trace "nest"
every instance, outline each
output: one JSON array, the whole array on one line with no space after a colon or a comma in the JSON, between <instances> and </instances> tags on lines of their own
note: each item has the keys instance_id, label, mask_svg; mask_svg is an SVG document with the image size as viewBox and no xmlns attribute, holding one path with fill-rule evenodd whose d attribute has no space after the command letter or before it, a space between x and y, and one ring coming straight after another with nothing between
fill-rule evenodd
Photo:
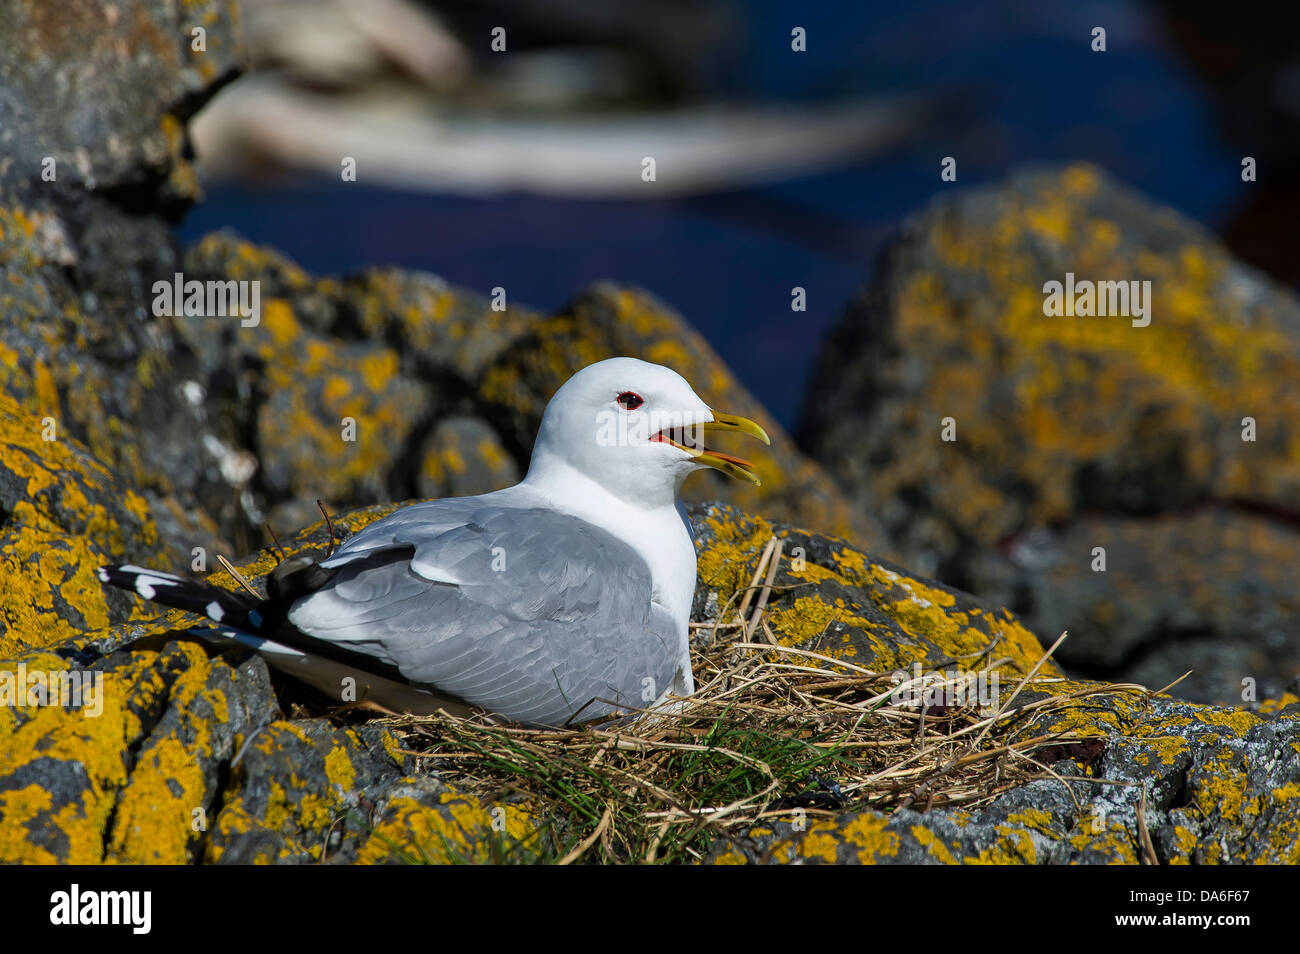
<instances>
[{"instance_id":1,"label":"nest","mask_svg":"<svg viewBox=\"0 0 1300 954\"><path fill-rule=\"evenodd\" d=\"M434 771L453 789L491 802L515 804L536 819L538 837L521 848L520 861L650 863L699 861L715 843L797 818L804 826L851 811L982 807L1010 788L1036 778L1054 778L1073 791L1050 765L1067 755L1098 754L1097 740L1066 734L1034 734L1042 716L1077 704L1082 697L1119 692L1150 693L1144 687L1125 684L1079 684L1036 675L1061 640L1027 673L1005 680L1015 686L994 705L898 705L899 694L922 684L808 651L748 640L768 627L733 623L740 639L694 655L697 692L667 713L659 709L633 718L560 730L529 729L452 716L398 716L377 720L393 732L421 771ZM929 684L932 693L954 683Z\"/></svg>"}]
</instances>

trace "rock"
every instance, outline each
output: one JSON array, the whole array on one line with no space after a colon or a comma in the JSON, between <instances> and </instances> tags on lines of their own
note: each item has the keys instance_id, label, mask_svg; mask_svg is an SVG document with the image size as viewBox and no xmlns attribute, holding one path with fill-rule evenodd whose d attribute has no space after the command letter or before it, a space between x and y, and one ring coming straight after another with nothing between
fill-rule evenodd
<instances>
[{"instance_id":1,"label":"rock","mask_svg":"<svg viewBox=\"0 0 1300 954\"><path fill-rule=\"evenodd\" d=\"M383 723L335 710L243 648L220 648L190 633L194 618L102 592L92 571L115 559L204 573L218 552L245 552L241 573L259 587L279 558L253 542L270 513L289 556L324 556L332 543L313 506L491 489L521 474L546 398L577 367L618 352L674 365L716 406L762 420L777 444L756 456L763 490L701 482L693 493L728 497L694 509L699 535L698 642L735 638L734 611L770 538L784 541L761 637L874 670L986 666L1010 680L1042 662L1043 646L1014 612L887 561L895 540L925 568L942 564L1018 596L1072 587L1064 554L1098 536L1127 575L1149 572L1135 540L1159 518L1171 569L1147 586L1146 601L1181 600L1179 625L1230 625L1213 576L1258 574L1251 610L1262 629L1281 629L1295 487L1294 306L1175 219L1161 219L1087 170L1018 182L1009 214L996 194L918 230L894 255L932 267L883 290L867 313L879 328L842 331L848 397L875 396L863 433L827 426L838 476L885 519L879 526L779 431L684 321L642 291L598 284L554 316L504 309L428 275L378 269L342 279L312 277L276 254L218 234L181 253L168 223L196 194L183 123L235 69L239 54L234 6L137 0L48 10L21 0L0 40L0 478L0 863L373 863L550 860L555 806L456 792ZM709 860L1133 861L1153 851L1160 861L1296 861L1300 706L1292 693L1262 702L1252 714L1070 682L1049 662L1038 671L1089 696L1066 709L1016 711L1017 729L1073 737L1051 759L1075 780L1037 779L963 812L903 798L890 816L867 810L805 826L793 817L716 846ZM1021 247L1053 264L1116 270L1122 264L1160 279L1148 340L1089 325L1063 343L1042 339L1023 255L992 257ZM182 271L186 279L261 282L258 320L171 315L154 305L153 285ZM913 430L945 408L962 419L958 445L917 441ZM1153 611L1108 649L1125 664L1167 618ZM333 521L341 538L392 511L391 504L343 512ZM1249 413L1263 422L1247 459L1224 423ZM1006 389L983 389L978 363L996 352L1008 369ZM1105 404L1087 391L1103 361L1115 378ZM1082 602L1034 600L1031 613L1082 613ZM1197 319L1210 301L1230 325ZM52 183L39 175L47 154L61 171ZM1065 245L1074 231L1086 239L1081 257ZM190 46L197 26L206 29L204 54ZM1023 448L997 429L1012 420ZM224 569L208 578L236 587Z\"/></svg>"},{"instance_id":2,"label":"rock","mask_svg":"<svg viewBox=\"0 0 1300 954\"><path fill-rule=\"evenodd\" d=\"M212 0L177 7L159 0L132 0L102 8L81 4L51 16L38 4L19 2L0 46L0 140L7 147L0 169L0 389L38 419L48 417L147 502L169 570L189 572L198 552L246 552L265 540L263 522L282 534L294 530L322 498L336 509L419 494L482 493L510 483L526 470L537 422L552 391L588 361L619 352L678 363L709 401L764 415L686 322L642 293L605 285L580 297L572 312L547 318L517 305L504 309L427 274L375 268L343 279L311 277L283 257L224 235L210 236L182 254L170 231L171 222L197 194L186 141L186 120L238 70L242 55L237 7ZM851 512L830 481L771 425L779 446L758 456L764 491L706 483L707 495L771 504L771 513L806 525L870 538L873 525ZM155 286L182 282L257 282L256 316L176 314ZM54 157L55 177L42 176L44 157Z\"/></svg>"},{"instance_id":3,"label":"rock","mask_svg":"<svg viewBox=\"0 0 1300 954\"><path fill-rule=\"evenodd\" d=\"M428 862L514 856L532 838L536 826L514 804L480 804L454 794L432 774L414 777L393 736L381 726L340 727L322 719L286 719L261 658L244 650L218 651L185 631L193 618L174 610L161 617L82 632L40 651L0 659L0 863L345 863L420 859ZM102 678L99 693L83 693L68 706L43 704L25 688L34 673L51 685L74 672L82 679ZM290 555L325 555L330 537L323 522L283 542ZM335 530L343 537L393 510L389 505L338 517ZM259 585L277 561L269 552L241 562L242 572ZM232 588L236 582L223 570L212 579ZM16 684L25 687L17 699L4 697ZM504 835L494 825L496 808L504 822Z\"/></svg>"},{"instance_id":4,"label":"rock","mask_svg":"<svg viewBox=\"0 0 1300 954\"><path fill-rule=\"evenodd\" d=\"M0 658L44 646L126 619L133 603L129 596L106 593L95 576L95 568L106 562L129 560L148 562L165 558L146 500L92 457L85 447L60 432L58 417L40 418L25 412L10 398L0 391Z\"/></svg>"},{"instance_id":5,"label":"rock","mask_svg":"<svg viewBox=\"0 0 1300 954\"><path fill-rule=\"evenodd\" d=\"M288 679L273 689L261 659L240 650L219 652L186 633L186 614L174 612L79 634L41 652L0 660L0 684L22 664L27 671L104 673L103 714L89 719L78 707L0 706L0 861L279 863L527 861L554 857L545 807L510 801L486 803L448 788L436 775L418 771L385 727L287 716L312 695ZM867 811L802 824L793 817L715 845L708 861L997 862L1136 861L1142 851L1135 814L1145 785L1144 824L1161 861L1295 863L1300 817L1300 706L1293 695L1261 706L1260 714L1118 692L1090 696L1047 715L1028 709L1013 721L1013 731L1082 739L1059 747L1056 769L1076 781L1039 778L970 811L902 806L890 815ZM737 587L747 585L768 539L782 538L785 548L766 617L778 642L881 671L918 664L927 669L981 666L997 654L1004 685L1039 662L1043 647L1012 614L864 553L841 540L783 526L723 505L710 503L691 512L700 540L696 622L729 621ZM288 555L325 555L330 540L323 522L283 541ZM334 522L340 538L393 511L385 505L338 516ZM242 562L241 571L258 587L277 560L265 549ZM210 578L230 589L237 584L223 570ZM1039 672L1060 679L1050 662ZM1063 681L1062 689L1097 687Z\"/></svg>"},{"instance_id":6,"label":"rock","mask_svg":"<svg viewBox=\"0 0 1300 954\"><path fill-rule=\"evenodd\" d=\"M0 50L0 309L0 389L39 418L54 417L61 435L74 437L151 504L163 545L178 563L197 539L212 540L219 532L189 490L201 479L202 461L187 440L202 429L193 409L175 399L176 356L150 319L150 282L178 270L179 256L168 222L199 195L190 157L185 122L238 70L241 57L237 5L210 0L181 5L156 0L50 5L20 0L8 6Z\"/></svg>"},{"instance_id":7,"label":"rock","mask_svg":"<svg viewBox=\"0 0 1300 954\"><path fill-rule=\"evenodd\" d=\"M1245 711L1202 706L1159 697L1146 708L1119 694L1048 720L1027 719L1026 732L1070 730L1105 741L1100 756L1090 760L1064 759L1054 765L1057 774L1088 778L1078 781L1038 780L1016 787L981 810L939 809L922 813L906 807L889 814L867 810L827 820L786 821L752 831L746 837L716 844L706 861L713 864L779 863L950 864L1137 864L1146 855L1141 832L1144 826L1156 861L1162 864L1296 864L1300 856L1300 706L1294 704L1265 718Z\"/></svg>"},{"instance_id":8,"label":"rock","mask_svg":"<svg viewBox=\"0 0 1300 954\"><path fill-rule=\"evenodd\" d=\"M80 672L101 674L100 713L95 706L11 705L0 707L0 855L5 862L86 864L113 861L173 864L196 860L203 832L191 824L217 809L219 772L234 754L238 738L275 706L264 664L254 659L235 667L221 660L211 660L197 642L170 643L159 651L140 648L112 653L82 665L50 651L0 661L0 674Z\"/></svg>"},{"instance_id":9,"label":"rock","mask_svg":"<svg viewBox=\"0 0 1300 954\"><path fill-rule=\"evenodd\" d=\"M1292 673L1296 621L1300 616L1300 596L1296 588L1300 554L1300 535L1268 516L1213 506L1203 510L1138 517L1081 517L1065 528L1036 530L1019 541L1012 557L1033 568L1032 587L1025 589L1019 572L1008 573L1005 558L976 559L972 568L978 591L1009 603L1018 591L1023 611L1036 620L1066 621L1071 634L1065 656L1083 670L1161 688L1190 670L1192 674L1173 691L1182 697L1242 703L1280 695ZM1070 555L1087 554L1100 545L1108 555L1106 573L1082 572Z\"/></svg>"},{"instance_id":10,"label":"rock","mask_svg":"<svg viewBox=\"0 0 1300 954\"><path fill-rule=\"evenodd\" d=\"M508 486L518 482L523 475L519 466L502 445L494 430L482 419L465 416L452 416L442 420L433 431L420 454L421 464L417 480L418 496L433 498L471 495L486 486L497 487Z\"/></svg>"},{"instance_id":11,"label":"rock","mask_svg":"<svg viewBox=\"0 0 1300 954\"><path fill-rule=\"evenodd\" d=\"M360 841L370 834L364 806L367 792L380 782L390 783L403 762L390 735L379 728L337 728L324 719L278 721L256 728L243 739L240 762L230 767L231 783L205 849L204 862L228 864L306 864L356 861Z\"/></svg>"},{"instance_id":12,"label":"rock","mask_svg":"<svg viewBox=\"0 0 1300 954\"><path fill-rule=\"evenodd\" d=\"M227 422L219 435L223 447L236 448L261 463L247 485L257 511L323 497L340 507L379 497L481 493L507 486L526 471L536 429L549 396L577 369L608 356L628 354L671 365L711 404L758 419L775 435L772 449L742 449L755 460L765 485L755 489L708 473L692 480L695 499L722 496L741 505L761 503L773 515L831 531L869 536L874 524L852 511L819 468L803 457L685 321L641 291L597 284L561 314L543 317L525 308L494 309L487 298L451 288L432 275L375 269L341 280L312 278L282 257L220 233L201 240L186 256L185 274L200 280L262 281L263 322L257 328L235 328L232 321L179 320L174 332L198 361L192 375L208 420ZM344 415L355 418L358 438L351 445L339 439L339 421ZM223 512L218 517L226 526L236 515Z\"/></svg>"},{"instance_id":13,"label":"rock","mask_svg":"<svg viewBox=\"0 0 1300 954\"><path fill-rule=\"evenodd\" d=\"M484 807L478 800L447 791L438 792L436 799L427 794L427 780L407 777L390 786L383 794L377 822L361 850L358 861L364 864L479 864L526 863L539 860L539 851L545 844L534 818L526 811L514 805Z\"/></svg>"},{"instance_id":14,"label":"rock","mask_svg":"<svg viewBox=\"0 0 1300 954\"><path fill-rule=\"evenodd\" d=\"M163 540L178 562L201 539L204 544L217 535L216 526L196 504L194 490L213 478L193 440L206 430L196 408L177 391L186 360L159 331L159 320L151 315L148 284L156 274L176 271L179 260L164 222L154 218L129 215L93 196L84 198L84 208L70 212L45 194L21 200L8 182L0 181L0 313L0 389L38 419L54 418L60 434L80 441L103 465L123 479L156 510L171 515Z\"/></svg>"},{"instance_id":15,"label":"rock","mask_svg":"<svg viewBox=\"0 0 1300 954\"><path fill-rule=\"evenodd\" d=\"M388 478L404 455L414 452L407 446L427 413L431 398L427 388L400 370L399 354L391 348L341 341L306 328L283 299L271 298L256 326L231 328L238 320L179 319L173 330L197 358L190 381L196 382L206 417L214 422L220 442L219 465L227 482L241 489L257 488L262 498L277 501L296 496L334 500L374 499L388 495Z\"/></svg>"},{"instance_id":16,"label":"rock","mask_svg":"<svg viewBox=\"0 0 1300 954\"><path fill-rule=\"evenodd\" d=\"M305 515L321 497L337 508L375 499L399 499L422 493L483 493L509 484L519 471L516 448L505 448L497 436L497 416L483 414L483 404L474 393L474 379L533 316L525 311L494 312L484 298L452 289L435 276L376 269L342 280L313 278L281 256L218 233L198 242L186 255L185 274L199 280L260 281L263 316L258 326L245 328L233 321L183 320L172 329L198 359L191 378L209 420L222 421L221 445L258 463L247 479L241 513L228 508L218 516L225 525L256 527L265 512Z\"/></svg>"},{"instance_id":17,"label":"rock","mask_svg":"<svg viewBox=\"0 0 1300 954\"><path fill-rule=\"evenodd\" d=\"M852 303L823 350L800 427L801 440L835 477L858 509L878 514L903 563L1017 610L1036 633L1073 632L1059 656L1078 673L1168 684L1188 670L1186 640L1221 649L1193 656L1218 668L1178 688L1191 699L1241 702L1243 679L1255 680L1261 699L1300 669L1300 631L1291 625L1300 573L1300 526L1295 513L1300 466L1300 309L1293 294L1233 260L1205 230L1113 183L1090 166L1020 174L999 187L954 194L908 222L883 256L872 286ZM1079 280L1150 281L1151 324L1136 328L1132 317L1047 317L1044 283L1065 282L1068 271ZM811 411L826 404L863 408L863 414L824 418ZM941 439L947 417L955 428L955 441ZM1104 546L1107 572L1093 568Z\"/></svg>"},{"instance_id":18,"label":"rock","mask_svg":"<svg viewBox=\"0 0 1300 954\"><path fill-rule=\"evenodd\" d=\"M731 622L768 541L775 536L784 541L783 559L774 578L766 614L779 644L809 650L878 672L907 671L919 663L924 671L950 669L961 656L961 668L973 670L996 658L1008 658L1010 672L1026 673L1044 652L1041 643L1013 614L873 556L841 540L778 524L724 505L712 504L692 509L691 516L697 539L698 578L693 617L697 622ZM1059 670L1049 662L1041 672L1059 675Z\"/></svg>"},{"instance_id":19,"label":"rock","mask_svg":"<svg viewBox=\"0 0 1300 954\"><path fill-rule=\"evenodd\" d=\"M1068 757L1055 771L1087 780L1067 783L1047 778L1020 785L979 810L899 808L889 814L864 810L829 820L784 821L714 845L710 863L1137 863L1142 853L1137 818L1142 790L1147 791L1144 822L1161 863L1296 863L1300 851L1300 705L1276 706L1262 717L1242 709L1214 708L1158 697L1150 702L1118 692L1088 697L1049 717L1028 714L1012 721L1007 734L1022 737L1069 734L1084 740L1061 749ZM700 575L694 618L707 621L749 584L766 541L775 535L784 541L784 554L766 616L780 644L811 650L879 672L906 670L981 669L995 656L1008 659L1000 671L1004 697L1042 654L1042 646L1013 614L834 540L715 505L692 512L699 540ZM1029 690L1018 697L1025 704L1043 695ZM1039 673L1058 677L1061 671L1049 663ZM1086 685L1066 682L1058 692Z\"/></svg>"},{"instance_id":20,"label":"rock","mask_svg":"<svg viewBox=\"0 0 1300 954\"><path fill-rule=\"evenodd\" d=\"M6 7L6 28L0 38L0 155L0 179L29 181L44 189L43 164L53 158L56 177L53 188L61 192L101 191L122 202L183 204L198 195L197 181L187 156L186 122L219 86L236 75L241 58L238 5L231 0L201 0L183 5L157 0L121 0L112 4L78 2L52 5L36 0L17 0Z\"/></svg>"}]
</instances>

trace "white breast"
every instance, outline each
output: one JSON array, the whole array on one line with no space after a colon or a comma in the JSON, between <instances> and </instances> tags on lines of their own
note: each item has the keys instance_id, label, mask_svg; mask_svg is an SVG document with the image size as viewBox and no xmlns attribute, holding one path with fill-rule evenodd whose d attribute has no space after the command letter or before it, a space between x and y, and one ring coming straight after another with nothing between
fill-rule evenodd
<instances>
[{"instance_id":1,"label":"white breast","mask_svg":"<svg viewBox=\"0 0 1300 954\"><path fill-rule=\"evenodd\" d=\"M694 692L689 656L689 621L696 581L696 561L693 537L685 509L680 503L651 509L637 507L613 495L578 472L567 473L558 494L549 481L523 482L518 488L543 495L550 506L601 527L628 545L646 561L653 583L652 600L668 613L676 625L679 648L678 673L672 691L686 696Z\"/></svg>"}]
</instances>

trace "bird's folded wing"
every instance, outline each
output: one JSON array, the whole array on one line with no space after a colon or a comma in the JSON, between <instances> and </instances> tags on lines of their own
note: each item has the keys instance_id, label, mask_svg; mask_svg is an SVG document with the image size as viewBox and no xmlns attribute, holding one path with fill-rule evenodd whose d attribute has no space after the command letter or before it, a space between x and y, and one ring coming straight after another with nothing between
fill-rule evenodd
<instances>
[{"instance_id":1,"label":"bird's folded wing","mask_svg":"<svg viewBox=\"0 0 1300 954\"><path fill-rule=\"evenodd\" d=\"M448 508L419 504L425 518L373 524L327 563L339 568L330 585L295 602L288 619L307 635L340 643L397 667L404 677L523 722L560 726L575 716L584 721L620 708L645 706L666 692L677 663L675 626L668 614L651 603L652 583L647 565L628 545L590 523L543 508L517 508L447 501ZM392 559L392 544L412 546L410 559Z\"/></svg>"}]
</instances>

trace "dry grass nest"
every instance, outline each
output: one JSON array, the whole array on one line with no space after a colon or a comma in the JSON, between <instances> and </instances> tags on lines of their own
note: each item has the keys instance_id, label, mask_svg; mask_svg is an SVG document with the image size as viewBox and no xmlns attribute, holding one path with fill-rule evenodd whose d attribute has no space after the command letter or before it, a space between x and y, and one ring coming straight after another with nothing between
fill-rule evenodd
<instances>
[{"instance_id":1,"label":"dry grass nest","mask_svg":"<svg viewBox=\"0 0 1300 954\"><path fill-rule=\"evenodd\" d=\"M449 715L388 717L377 721L390 729L421 771L435 772L453 789L491 803L515 804L536 820L535 835L525 842L501 840L494 857L502 861L650 863L699 861L718 842L774 825L866 810L980 808L1014 786L1035 778L1055 778L1064 784L1078 775L1059 775L1050 764L1070 755L1087 765L1101 751L1096 738L1036 732L1050 712L1077 705L1083 697L1121 692L1152 694L1145 687L1128 684L1080 684L1038 674L1062 640L1058 640L1027 673L1007 672L1008 659L991 659L987 649L965 664L1000 671L1000 699L991 705L898 705L896 692L922 688L922 681L879 672L812 652L778 645L760 610L752 620L708 627L724 637L693 657L698 691L668 713L660 711L563 730L532 729ZM931 691L961 683L932 673Z\"/></svg>"}]
</instances>

